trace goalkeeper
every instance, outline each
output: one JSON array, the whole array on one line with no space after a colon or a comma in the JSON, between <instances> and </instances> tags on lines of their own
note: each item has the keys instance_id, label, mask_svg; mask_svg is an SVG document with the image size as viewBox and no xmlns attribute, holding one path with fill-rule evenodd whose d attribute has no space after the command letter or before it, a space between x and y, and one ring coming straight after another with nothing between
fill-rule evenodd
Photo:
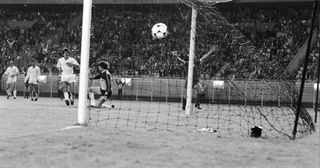
<instances>
[{"instance_id":1,"label":"goalkeeper","mask_svg":"<svg viewBox=\"0 0 320 168\"><path fill-rule=\"evenodd\" d=\"M200 97L203 97L204 95L204 90L199 80L199 69L200 65L203 61L205 59L214 52L217 51L217 45L216 47L215 45L211 47L209 52L208 52L199 59L194 61L193 83L192 86L196 91L197 92L197 96L195 106L196 108L201 109L200 104ZM187 76L188 70L188 60L184 60L181 58L179 56L176 50L171 53L178 58L177 59L183 63L185 67L186 76ZM182 109L185 110L186 104L186 95L184 95L182 105ZM183 87L187 88L187 79L186 77L185 86Z\"/></svg>"},{"instance_id":2,"label":"goalkeeper","mask_svg":"<svg viewBox=\"0 0 320 168\"><path fill-rule=\"evenodd\" d=\"M97 79L101 80L99 81L101 96L97 105L96 106L92 103L91 102L91 106L98 107L102 107L102 105L107 99L111 97L112 93L111 82L111 75L109 71L110 65L107 61L102 61L98 63L99 74L94 76L92 76L91 75L90 80ZM91 101L94 101L94 94L89 94L89 97Z\"/></svg>"}]
</instances>

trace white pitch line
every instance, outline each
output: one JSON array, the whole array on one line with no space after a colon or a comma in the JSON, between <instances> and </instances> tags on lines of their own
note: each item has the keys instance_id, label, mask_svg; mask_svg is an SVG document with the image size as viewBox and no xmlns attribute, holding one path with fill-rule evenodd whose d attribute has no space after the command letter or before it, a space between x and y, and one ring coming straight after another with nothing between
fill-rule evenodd
<instances>
[{"instance_id":1,"label":"white pitch line","mask_svg":"<svg viewBox=\"0 0 320 168\"><path fill-rule=\"evenodd\" d=\"M78 128L82 128L84 126L77 125L75 126L68 126L64 128L60 129L60 131L73 129Z\"/></svg>"}]
</instances>

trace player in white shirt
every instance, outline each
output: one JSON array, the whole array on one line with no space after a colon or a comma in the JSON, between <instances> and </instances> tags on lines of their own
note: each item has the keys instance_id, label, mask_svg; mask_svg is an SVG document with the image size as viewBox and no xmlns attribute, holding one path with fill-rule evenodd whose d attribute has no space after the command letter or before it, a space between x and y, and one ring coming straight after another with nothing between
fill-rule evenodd
<instances>
[{"instance_id":1,"label":"player in white shirt","mask_svg":"<svg viewBox=\"0 0 320 168\"><path fill-rule=\"evenodd\" d=\"M5 76L6 75L8 76L6 84L7 84L6 89L7 94L7 98L8 100L11 95L12 97L12 91L13 93L13 98L16 99L17 89L16 91L16 86L17 76L19 75L19 71L17 67L13 65L13 61L10 61L10 65L5 72Z\"/></svg>"},{"instance_id":2,"label":"player in white shirt","mask_svg":"<svg viewBox=\"0 0 320 168\"><path fill-rule=\"evenodd\" d=\"M74 103L74 85L77 81L76 76L73 69L75 66L78 67L80 66L78 62L73 58L69 56L70 54L68 49L63 49L63 57L58 60L57 67L61 75L61 81L63 84L63 92L66 104L68 105L71 103L72 106ZM69 93L70 95L70 100L69 97Z\"/></svg>"},{"instance_id":3,"label":"player in white shirt","mask_svg":"<svg viewBox=\"0 0 320 168\"><path fill-rule=\"evenodd\" d=\"M38 100L39 90L39 84L38 80L41 74L41 71L39 67L37 66L35 61L33 61L31 66L28 68L26 77L25 78L25 83L28 79L29 85L29 91L31 99L31 101L36 101ZM35 98L34 96L35 94Z\"/></svg>"}]
</instances>

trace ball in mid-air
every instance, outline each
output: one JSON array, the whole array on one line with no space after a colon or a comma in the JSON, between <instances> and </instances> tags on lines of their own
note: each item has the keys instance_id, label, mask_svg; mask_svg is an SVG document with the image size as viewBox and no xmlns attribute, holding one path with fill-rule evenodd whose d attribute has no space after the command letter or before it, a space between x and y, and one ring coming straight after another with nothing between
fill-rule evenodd
<instances>
[{"instance_id":1,"label":"ball in mid-air","mask_svg":"<svg viewBox=\"0 0 320 168\"><path fill-rule=\"evenodd\" d=\"M155 24L152 28L152 34L153 38L160 39L165 38L168 34L167 30L167 26L163 23L159 23Z\"/></svg>"}]
</instances>

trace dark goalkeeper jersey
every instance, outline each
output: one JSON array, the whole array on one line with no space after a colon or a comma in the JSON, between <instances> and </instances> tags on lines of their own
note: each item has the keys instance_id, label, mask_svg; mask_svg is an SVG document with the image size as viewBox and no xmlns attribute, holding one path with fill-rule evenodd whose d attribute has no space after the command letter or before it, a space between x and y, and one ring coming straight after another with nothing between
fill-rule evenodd
<instances>
[{"instance_id":1,"label":"dark goalkeeper jersey","mask_svg":"<svg viewBox=\"0 0 320 168\"><path fill-rule=\"evenodd\" d=\"M102 95L103 94L107 92L108 93L111 89L111 75L108 70L106 70L104 71L98 75L93 78L94 79L100 79L100 87L102 93L103 91Z\"/></svg>"}]
</instances>

